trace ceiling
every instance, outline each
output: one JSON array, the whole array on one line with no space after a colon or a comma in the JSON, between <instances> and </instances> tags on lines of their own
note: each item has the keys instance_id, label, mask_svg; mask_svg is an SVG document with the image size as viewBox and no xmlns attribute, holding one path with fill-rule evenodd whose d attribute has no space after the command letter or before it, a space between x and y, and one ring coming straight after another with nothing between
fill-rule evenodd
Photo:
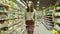
<instances>
[{"instance_id":1,"label":"ceiling","mask_svg":"<svg viewBox=\"0 0 60 34\"><path fill-rule=\"evenodd\" d=\"M35 7L36 9L37 1L39 1L40 2L39 7L41 9L43 8L41 7L46 7L46 8L50 6L50 5L54 5L57 0L30 0L33 1ZM25 0L24 0L25 2L27 1Z\"/></svg>"}]
</instances>

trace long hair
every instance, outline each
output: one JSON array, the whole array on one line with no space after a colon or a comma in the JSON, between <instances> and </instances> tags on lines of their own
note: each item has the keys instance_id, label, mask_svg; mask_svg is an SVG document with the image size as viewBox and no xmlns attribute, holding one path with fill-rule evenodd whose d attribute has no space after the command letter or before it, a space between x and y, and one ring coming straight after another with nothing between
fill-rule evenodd
<instances>
[{"instance_id":1,"label":"long hair","mask_svg":"<svg viewBox=\"0 0 60 34\"><path fill-rule=\"evenodd\" d=\"M30 6L30 8L27 4L28 9L27 7L27 12L31 12L29 11L33 12L34 10L34 6L32 1L29 1L28 4L32 4ZM31 3L29 3L29 2L30 2Z\"/></svg>"}]
</instances>

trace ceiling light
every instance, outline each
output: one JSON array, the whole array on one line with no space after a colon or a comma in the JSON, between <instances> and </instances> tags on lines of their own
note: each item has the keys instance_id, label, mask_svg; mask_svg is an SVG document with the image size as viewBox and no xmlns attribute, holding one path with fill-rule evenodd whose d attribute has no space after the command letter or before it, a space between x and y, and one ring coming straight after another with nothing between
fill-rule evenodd
<instances>
[{"instance_id":1,"label":"ceiling light","mask_svg":"<svg viewBox=\"0 0 60 34\"><path fill-rule=\"evenodd\" d=\"M39 4L41 2L38 1L37 3Z\"/></svg>"}]
</instances>

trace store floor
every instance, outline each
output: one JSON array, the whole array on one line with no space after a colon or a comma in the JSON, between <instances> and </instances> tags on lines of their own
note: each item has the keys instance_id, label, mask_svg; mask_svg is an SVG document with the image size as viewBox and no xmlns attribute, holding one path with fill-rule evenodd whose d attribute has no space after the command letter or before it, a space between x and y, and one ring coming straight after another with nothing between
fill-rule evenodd
<instances>
[{"instance_id":1,"label":"store floor","mask_svg":"<svg viewBox=\"0 0 60 34\"><path fill-rule=\"evenodd\" d=\"M44 21L43 19L40 20L40 24L37 20L38 23L37 24L39 25L35 26L34 33L35 34L52 34L52 31L48 30L47 29L41 22L45 22ZM28 34L26 32L26 30L24 34Z\"/></svg>"},{"instance_id":2,"label":"store floor","mask_svg":"<svg viewBox=\"0 0 60 34\"><path fill-rule=\"evenodd\" d=\"M35 26L34 33L35 34L52 34L52 31L46 29L44 25L41 23L40 22L38 26ZM27 34L26 30L24 33L25 34Z\"/></svg>"},{"instance_id":3,"label":"store floor","mask_svg":"<svg viewBox=\"0 0 60 34\"><path fill-rule=\"evenodd\" d=\"M40 23L38 27L35 27L34 34L52 34L52 31L46 29L44 25L41 23Z\"/></svg>"}]
</instances>

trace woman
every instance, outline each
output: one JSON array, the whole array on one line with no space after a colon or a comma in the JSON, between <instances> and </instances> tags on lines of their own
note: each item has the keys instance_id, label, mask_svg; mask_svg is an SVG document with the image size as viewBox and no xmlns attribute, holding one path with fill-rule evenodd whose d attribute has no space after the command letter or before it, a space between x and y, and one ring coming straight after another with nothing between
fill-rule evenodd
<instances>
[{"instance_id":1,"label":"woman","mask_svg":"<svg viewBox=\"0 0 60 34\"><path fill-rule=\"evenodd\" d=\"M34 12L34 7L32 1L29 1L28 4L28 6L26 14L26 27L28 34L33 34L34 28L34 18L33 20Z\"/></svg>"}]
</instances>

